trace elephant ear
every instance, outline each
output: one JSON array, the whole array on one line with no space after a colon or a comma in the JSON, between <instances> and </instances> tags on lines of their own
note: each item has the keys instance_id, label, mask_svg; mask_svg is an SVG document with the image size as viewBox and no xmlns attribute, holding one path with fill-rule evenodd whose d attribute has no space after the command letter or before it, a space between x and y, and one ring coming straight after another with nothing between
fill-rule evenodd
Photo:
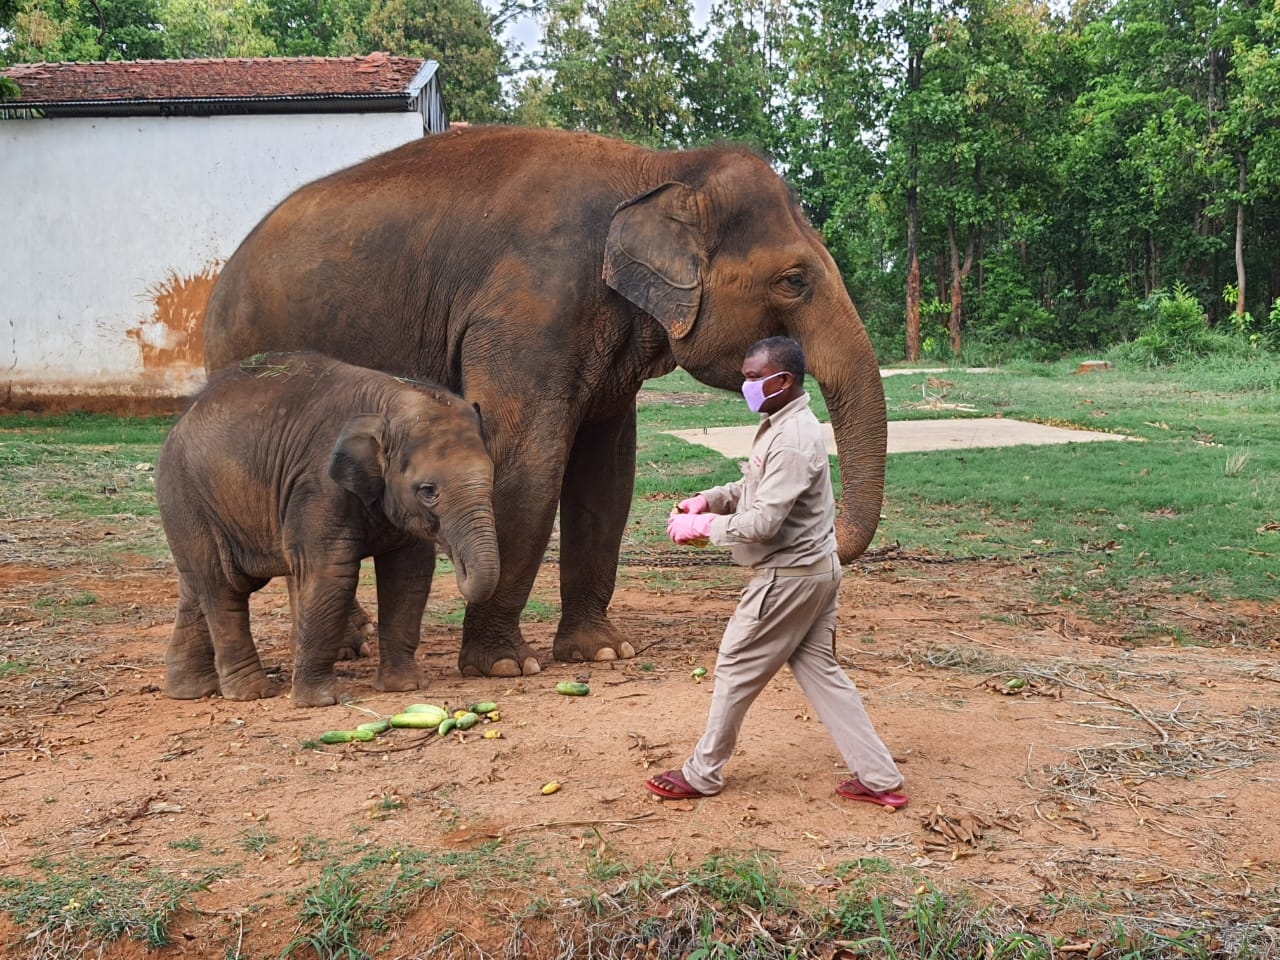
<instances>
[{"instance_id":1,"label":"elephant ear","mask_svg":"<svg viewBox=\"0 0 1280 960\"><path fill-rule=\"evenodd\" d=\"M683 183L667 182L621 204L614 210L605 248L603 279L607 285L660 322L672 338L681 339L690 332L698 312L707 262L703 239L703 231L694 189Z\"/></svg>"},{"instance_id":2,"label":"elephant ear","mask_svg":"<svg viewBox=\"0 0 1280 960\"><path fill-rule=\"evenodd\" d=\"M385 486L384 477L383 437L385 428L384 417L374 414L360 414L347 421L334 447L329 468L330 477L358 497L369 508L381 498Z\"/></svg>"}]
</instances>

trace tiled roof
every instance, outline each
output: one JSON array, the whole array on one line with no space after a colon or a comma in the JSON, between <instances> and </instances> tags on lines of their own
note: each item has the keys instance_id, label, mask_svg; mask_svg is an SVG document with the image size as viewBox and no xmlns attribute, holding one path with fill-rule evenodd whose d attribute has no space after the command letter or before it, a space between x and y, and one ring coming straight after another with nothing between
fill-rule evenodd
<instances>
[{"instance_id":1,"label":"tiled roof","mask_svg":"<svg viewBox=\"0 0 1280 960\"><path fill-rule=\"evenodd\" d=\"M17 82L23 94L19 99L7 101L6 106L76 103L317 97L372 97L404 95L425 61L421 59L374 53L364 56L333 58L322 57L128 61L15 65L0 72Z\"/></svg>"}]
</instances>

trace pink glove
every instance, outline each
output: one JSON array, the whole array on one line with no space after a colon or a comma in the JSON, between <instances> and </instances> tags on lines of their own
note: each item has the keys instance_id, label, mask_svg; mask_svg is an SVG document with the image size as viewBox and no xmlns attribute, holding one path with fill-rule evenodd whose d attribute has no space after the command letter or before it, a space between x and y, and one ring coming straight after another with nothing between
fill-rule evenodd
<instances>
[{"instance_id":1,"label":"pink glove","mask_svg":"<svg viewBox=\"0 0 1280 960\"><path fill-rule=\"evenodd\" d=\"M708 511L709 507L708 501L701 493L691 498L681 501L678 505L678 510L683 513L690 514L699 514Z\"/></svg>"},{"instance_id":2,"label":"pink glove","mask_svg":"<svg viewBox=\"0 0 1280 960\"><path fill-rule=\"evenodd\" d=\"M709 536L713 519L717 515L708 513L691 514L681 513L669 517L667 528L669 537L677 544L685 545L698 540L706 540Z\"/></svg>"}]
</instances>

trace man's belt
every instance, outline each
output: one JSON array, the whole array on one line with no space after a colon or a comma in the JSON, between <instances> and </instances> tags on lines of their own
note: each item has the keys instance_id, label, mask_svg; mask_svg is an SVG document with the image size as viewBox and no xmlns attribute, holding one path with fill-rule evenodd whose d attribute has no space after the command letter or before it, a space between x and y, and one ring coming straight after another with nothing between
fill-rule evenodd
<instances>
[{"instance_id":1,"label":"man's belt","mask_svg":"<svg viewBox=\"0 0 1280 960\"><path fill-rule=\"evenodd\" d=\"M753 568L753 575L758 576L781 577L801 577L818 575L833 572L839 569L838 555L832 554L818 561L807 565L791 566L766 566Z\"/></svg>"}]
</instances>

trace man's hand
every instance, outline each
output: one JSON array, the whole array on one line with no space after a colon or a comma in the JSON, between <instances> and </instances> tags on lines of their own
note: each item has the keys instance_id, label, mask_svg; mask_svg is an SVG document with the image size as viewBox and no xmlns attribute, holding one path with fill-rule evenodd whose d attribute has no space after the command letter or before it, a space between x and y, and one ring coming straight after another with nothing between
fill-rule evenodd
<instances>
[{"instance_id":1,"label":"man's hand","mask_svg":"<svg viewBox=\"0 0 1280 960\"><path fill-rule=\"evenodd\" d=\"M701 493L691 498L687 499L680 502L677 509L682 513L689 514L701 514L709 510L709 504L706 498Z\"/></svg>"},{"instance_id":2,"label":"man's hand","mask_svg":"<svg viewBox=\"0 0 1280 960\"><path fill-rule=\"evenodd\" d=\"M705 540L709 537L712 521L716 515L708 513L691 514L687 513L678 513L669 518L667 527L669 537L677 544L683 545L700 540Z\"/></svg>"}]
</instances>

